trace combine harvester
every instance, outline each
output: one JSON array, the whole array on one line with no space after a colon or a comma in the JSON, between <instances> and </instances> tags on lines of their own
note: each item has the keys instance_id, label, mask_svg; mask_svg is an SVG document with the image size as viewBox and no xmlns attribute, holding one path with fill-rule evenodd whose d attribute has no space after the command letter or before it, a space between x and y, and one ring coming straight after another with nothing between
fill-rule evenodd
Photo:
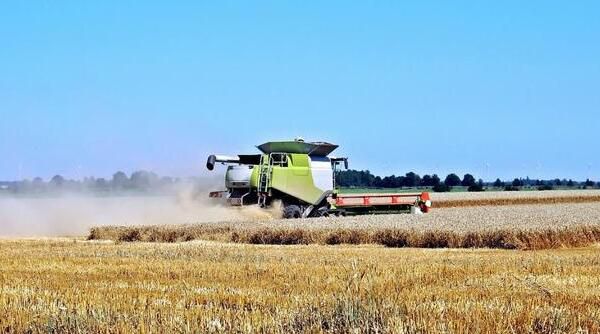
<instances>
[{"instance_id":1,"label":"combine harvester","mask_svg":"<svg viewBox=\"0 0 600 334\"><path fill-rule=\"evenodd\" d=\"M394 193L378 194L374 193L356 194L347 194L339 193L335 186L335 174L342 164L344 169L348 169L348 158L337 158L328 156L339 146L324 142L306 142L300 138L292 141L267 142L256 147L263 153L258 154L230 156L218 155L209 155L207 162L207 168L212 171L217 163L229 164L225 175L225 186L227 190L211 192L209 197L225 199L230 206L240 206L256 204L264 208L270 207L274 201L282 201L283 218L293 218L316 217L381 213L427 213L432 205L428 192L416 193Z\"/></svg>"}]
</instances>

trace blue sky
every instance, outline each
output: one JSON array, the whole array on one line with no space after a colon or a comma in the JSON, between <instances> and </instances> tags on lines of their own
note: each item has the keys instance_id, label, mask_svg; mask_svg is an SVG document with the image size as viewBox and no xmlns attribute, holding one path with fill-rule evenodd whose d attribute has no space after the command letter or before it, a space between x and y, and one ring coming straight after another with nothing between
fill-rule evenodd
<instances>
[{"instance_id":1,"label":"blue sky","mask_svg":"<svg viewBox=\"0 0 600 334\"><path fill-rule=\"evenodd\" d=\"M204 161L209 153L253 153L255 145L265 141L303 136L306 140L325 140L341 145L336 154L350 157L351 168L368 169L378 174L471 172L486 179L521 177L600 179L599 131L600 117L600 3L592 1L420 1L416 2L286 1L145 2L135 1L5 1L0 6L0 179L47 177L59 173L68 177L109 176L116 170L150 169L164 175L184 176L205 175Z\"/></svg>"}]
</instances>

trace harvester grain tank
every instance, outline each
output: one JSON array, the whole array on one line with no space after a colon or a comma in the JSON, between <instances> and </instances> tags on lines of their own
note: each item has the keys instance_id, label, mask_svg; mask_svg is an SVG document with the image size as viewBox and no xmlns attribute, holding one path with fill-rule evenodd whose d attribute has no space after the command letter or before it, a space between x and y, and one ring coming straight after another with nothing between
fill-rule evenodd
<instances>
[{"instance_id":1,"label":"harvester grain tank","mask_svg":"<svg viewBox=\"0 0 600 334\"><path fill-rule=\"evenodd\" d=\"M291 141L273 141L257 146L261 153L230 156L226 155L209 155L207 162L207 168L212 171L217 163L228 165L225 176L225 186L226 190L211 192L209 197L225 199L229 205L238 206L257 204L262 207L269 207L276 201L281 201L283 209L283 216L287 218L316 217L334 215L361 214L388 212L404 212L421 213L428 212L431 204L428 192L417 193L359 194L340 194L335 185L335 173L341 168L348 169L348 159L343 157L337 158L329 155L339 146L325 142L306 142L300 138Z\"/></svg>"}]
</instances>

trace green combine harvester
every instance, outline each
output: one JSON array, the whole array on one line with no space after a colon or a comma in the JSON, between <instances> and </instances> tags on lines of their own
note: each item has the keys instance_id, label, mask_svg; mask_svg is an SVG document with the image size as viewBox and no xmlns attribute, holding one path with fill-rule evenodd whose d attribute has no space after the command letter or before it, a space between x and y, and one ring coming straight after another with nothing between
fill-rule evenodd
<instances>
[{"instance_id":1,"label":"green combine harvester","mask_svg":"<svg viewBox=\"0 0 600 334\"><path fill-rule=\"evenodd\" d=\"M299 138L292 141L275 141L256 146L262 153L256 154L231 156L221 155L209 155L206 168L213 170L216 163L228 164L225 176L225 186L227 190L211 192L210 197L226 200L227 204L233 206L258 205L264 208L270 207L274 201L281 201L283 210L283 218L297 218L397 212L424 213L429 211L431 204L429 193L347 194L339 193L335 184L335 173L341 168L348 169L348 159L328 156L339 146L324 142L306 142Z\"/></svg>"}]
</instances>

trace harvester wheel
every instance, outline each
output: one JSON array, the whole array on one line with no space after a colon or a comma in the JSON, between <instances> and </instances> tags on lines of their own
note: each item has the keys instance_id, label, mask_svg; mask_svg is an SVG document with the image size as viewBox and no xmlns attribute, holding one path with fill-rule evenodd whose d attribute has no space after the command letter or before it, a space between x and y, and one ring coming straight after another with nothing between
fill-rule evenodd
<instances>
[{"instance_id":1,"label":"harvester wheel","mask_svg":"<svg viewBox=\"0 0 600 334\"><path fill-rule=\"evenodd\" d=\"M329 217L329 209L326 207L321 207L316 211L314 216L317 217Z\"/></svg>"},{"instance_id":2,"label":"harvester wheel","mask_svg":"<svg viewBox=\"0 0 600 334\"><path fill-rule=\"evenodd\" d=\"M283 210L283 218L300 218L302 217L302 213L299 206L297 205L286 205Z\"/></svg>"}]
</instances>

